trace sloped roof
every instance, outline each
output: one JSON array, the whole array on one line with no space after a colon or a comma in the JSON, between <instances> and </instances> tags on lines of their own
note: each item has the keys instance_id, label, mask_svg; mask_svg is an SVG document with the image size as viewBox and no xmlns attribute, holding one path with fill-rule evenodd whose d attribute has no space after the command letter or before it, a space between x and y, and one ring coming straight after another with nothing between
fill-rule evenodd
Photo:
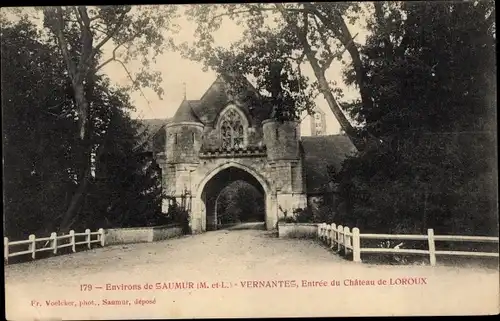
<instances>
[{"instance_id":1,"label":"sloped roof","mask_svg":"<svg viewBox=\"0 0 500 321\"><path fill-rule=\"evenodd\" d=\"M190 100L189 103L193 115L202 123L209 126L213 126L221 110L226 107L229 102L238 102L242 111L249 117L250 122L260 122L269 117L269 108L263 104L260 96L257 91L245 77L230 75L219 75L215 81L210 86L199 100ZM234 88L243 89L238 91L235 98L230 97L228 93L228 86L234 86ZM186 106L178 108L185 108L182 113L190 116ZM174 121L179 121L175 117Z\"/></svg>"},{"instance_id":2,"label":"sloped roof","mask_svg":"<svg viewBox=\"0 0 500 321\"><path fill-rule=\"evenodd\" d=\"M172 119L172 122L196 122L200 123L201 121L200 120L193 110L193 105L197 105L200 103L197 101L187 100L183 100L180 106L176 112Z\"/></svg>"},{"instance_id":3,"label":"sloped roof","mask_svg":"<svg viewBox=\"0 0 500 321\"><path fill-rule=\"evenodd\" d=\"M328 186L327 166L333 165L336 170L340 169L343 161L347 155L354 153L356 149L349 138L344 135L326 135L324 136L306 136L301 138L301 142L304 164L303 163L306 179L306 189L307 193L317 193L321 192L323 188Z\"/></svg>"}]
</instances>

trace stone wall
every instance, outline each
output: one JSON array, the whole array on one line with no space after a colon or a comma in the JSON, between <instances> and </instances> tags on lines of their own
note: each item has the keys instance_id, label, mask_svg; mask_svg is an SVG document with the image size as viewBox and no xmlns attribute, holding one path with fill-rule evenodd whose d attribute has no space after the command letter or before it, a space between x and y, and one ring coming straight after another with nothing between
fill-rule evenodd
<instances>
[{"instance_id":1,"label":"stone wall","mask_svg":"<svg viewBox=\"0 0 500 321\"><path fill-rule=\"evenodd\" d=\"M314 238L317 236L318 224L314 223L278 223L278 236L281 238Z\"/></svg>"},{"instance_id":2,"label":"stone wall","mask_svg":"<svg viewBox=\"0 0 500 321\"><path fill-rule=\"evenodd\" d=\"M182 227L177 225L166 225L168 226L163 226L153 227L153 242L172 238L178 237L183 235Z\"/></svg>"},{"instance_id":3,"label":"stone wall","mask_svg":"<svg viewBox=\"0 0 500 321\"><path fill-rule=\"evenodd\" d=\"M300 159L299 146L300 128L298 123L290 121L282 123L270 120L267 120L262 123L263 127L264 142L267 148L268 161L287 160L296 160Z\"/></svg>"},{"instance_id":4,"label":"stone wall","mask_svg":"<svg viewBox=\"0 0 500 321\"><path fill-rule=\"evenodd\" d=\"M122 228L117 228L107 229L105 232L105 245L123 244L136 243L153 242L166 239L177 237L182 235L182 228L177 225L164 225L166 226L146 227Z\"/></svg>"}]
</instances>

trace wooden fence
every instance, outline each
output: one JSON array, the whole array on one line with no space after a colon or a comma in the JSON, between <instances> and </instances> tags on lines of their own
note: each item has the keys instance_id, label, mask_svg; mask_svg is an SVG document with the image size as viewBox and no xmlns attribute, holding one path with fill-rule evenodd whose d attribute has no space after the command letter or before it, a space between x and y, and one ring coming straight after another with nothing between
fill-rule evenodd
<instances>
[{"instance_id":1,"label":"wooden fence","mask_svg":"<svg viewBox=\"0 0 500 321\"><path fill-rule=\"evenodd\" d=\"M58 250L64 248L71 247L72 252L76 252L76 245L86 245L90 249L92 243L98 243L103 247L105 244L105 235L104 230L102 228L95 232L91 232L90 229L86 229L84 233L75 233L72 229L68 235L62 235L58 236L55 232L51 233L50 237L37 238L32 233L27 240L14 241L9 242L8 238L4 236L4 262L8 263L9 257L12 257L31 254L32 259L36 259L36 252L52 251L53 254L57 254ZM19 251L11 251L11 247L18 246L20 245L27 245L27 249L22 249ZM45 242L45 245L40 243ZM36 245L42 245L41 247Z\"/></svg>"},{"instance_id":2,"label":"wooden fence","mask_svg":"<svg viewBox=\"0 0 500 321\"><path fill-rule=\"evenodd\" d=\"M445 255L477 257L499 257L499 252L483 252L461 251L446 251L436 250L435 241L463 242L494 243L499 243L499 237L473 236L441 235L434 235L434 229L428 229L427 235L403 235L381 234L361 234L359 229L356 227L351 231L349 227L340 225L322 223L318 225L318 237L321 241L337 251L346 254L352 253L352 260L356 262L361 262L361 253L368 253L397 254L410 254L429 255L429 260L431 265L436 265L436 255ZM428 245L428 249L424 250L418 249L406 249L397 247L393 248L365 248L361 246L361 239L398 240L427 241Z\"/></svg>"}]
</instances>

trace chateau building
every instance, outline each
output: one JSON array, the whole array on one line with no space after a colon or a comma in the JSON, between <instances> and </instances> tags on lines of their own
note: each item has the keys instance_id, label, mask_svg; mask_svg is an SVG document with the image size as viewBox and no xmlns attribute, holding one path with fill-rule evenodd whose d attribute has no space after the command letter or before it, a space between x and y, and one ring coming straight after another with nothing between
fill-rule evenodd
<instances>
[{"instance_id":1,"label":"chateau building","mask_svg":"<svg viewBox=\"0 0 500 321\"><path fill-rule=\"evenodd\" d=\"M323 113L314 137L301 137L299 122L293 121L280 122L269 118L273 109L248 81L245 95L234 95L230 89L233 82L231 76L219 76L199 100L183 100L174 116L169 119L157 119L143 120L148 130L155 135L150 143L154 157L160 166L162 174L162 189L173 199L179 199L187 195L191 214L191 229L196 233L217 228L216 202L221 191L233 181L242 180L251 184L265 197L265 222L268 229L274 229L278 220L285 215L291 216L294 209L303 208L311 201L319 197L329 186L326 173L328 164L338 168L346 155L355 151L355 147L346 135L324 135L325 122ZM168 200L163 206L163 211L168 210Z\"/></svg>"}]
</instances>

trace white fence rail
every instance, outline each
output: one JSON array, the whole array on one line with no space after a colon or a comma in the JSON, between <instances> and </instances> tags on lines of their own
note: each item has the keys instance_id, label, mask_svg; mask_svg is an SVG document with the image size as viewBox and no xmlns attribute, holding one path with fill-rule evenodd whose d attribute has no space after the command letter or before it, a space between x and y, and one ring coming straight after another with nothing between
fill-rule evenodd
<instances>
[{"instance_id":1,"label":"white fence rail","mask_svg":"<svg viewBox=\"0 0 500 321\"><path fill-rule=\"evenodd\" d=\"M15 241L11 241L6 237L4 237L4 262L8 264L8 259L12 257L31 254L32 259L36 259L36 252L52 251L53 254L57 254L58 249L69 247L71 247L72 252L76 252L76 245L86 245L90 249L92 243L98 243L103 247L105 244L105 232L102 228L95 232L91 232L90 229L86 229L84 233L76 233L72 230L66 235L57 236L55 232L51 233L50 237L38 238L33 234L29 235L28 240ZM11 251L11 247L17 246L19 245L27 245L27 249L24 249L16 251ZM42 244L40 243L45 242L41 247L36 245ZM62 240L66 242L58 242Z\"/></svg>"},{"instance_id":2,"label":"white fence rail","mask_svg":"<svg viewBox=\"0 0 500 321\"><path fill-rule=\"evenodd\" d=\"M411 254L428 255L431 266L436 264L436 255L444 255L486 257L499 257L499 252L483 252L461 251L446 251L436 250L435 241L463 242L494 243L499 243L499 237L473 236L443 235L434 235L434 229L428 229L427 235L403 235L381 234L361 234L359 229L356 227L351 231L349 227L340 225L323 223L318 225L318 238L323 242L338 252L342 252L346 255L352 253L354 262L361 262L361 253L368 253L399 254ZM361 239L403 240L422 241L427 241L428 245L428 249L424 250L418 249L404 249L397 246L394 248L363 248L361 245Z\"/></svg>"}]
</instances>

